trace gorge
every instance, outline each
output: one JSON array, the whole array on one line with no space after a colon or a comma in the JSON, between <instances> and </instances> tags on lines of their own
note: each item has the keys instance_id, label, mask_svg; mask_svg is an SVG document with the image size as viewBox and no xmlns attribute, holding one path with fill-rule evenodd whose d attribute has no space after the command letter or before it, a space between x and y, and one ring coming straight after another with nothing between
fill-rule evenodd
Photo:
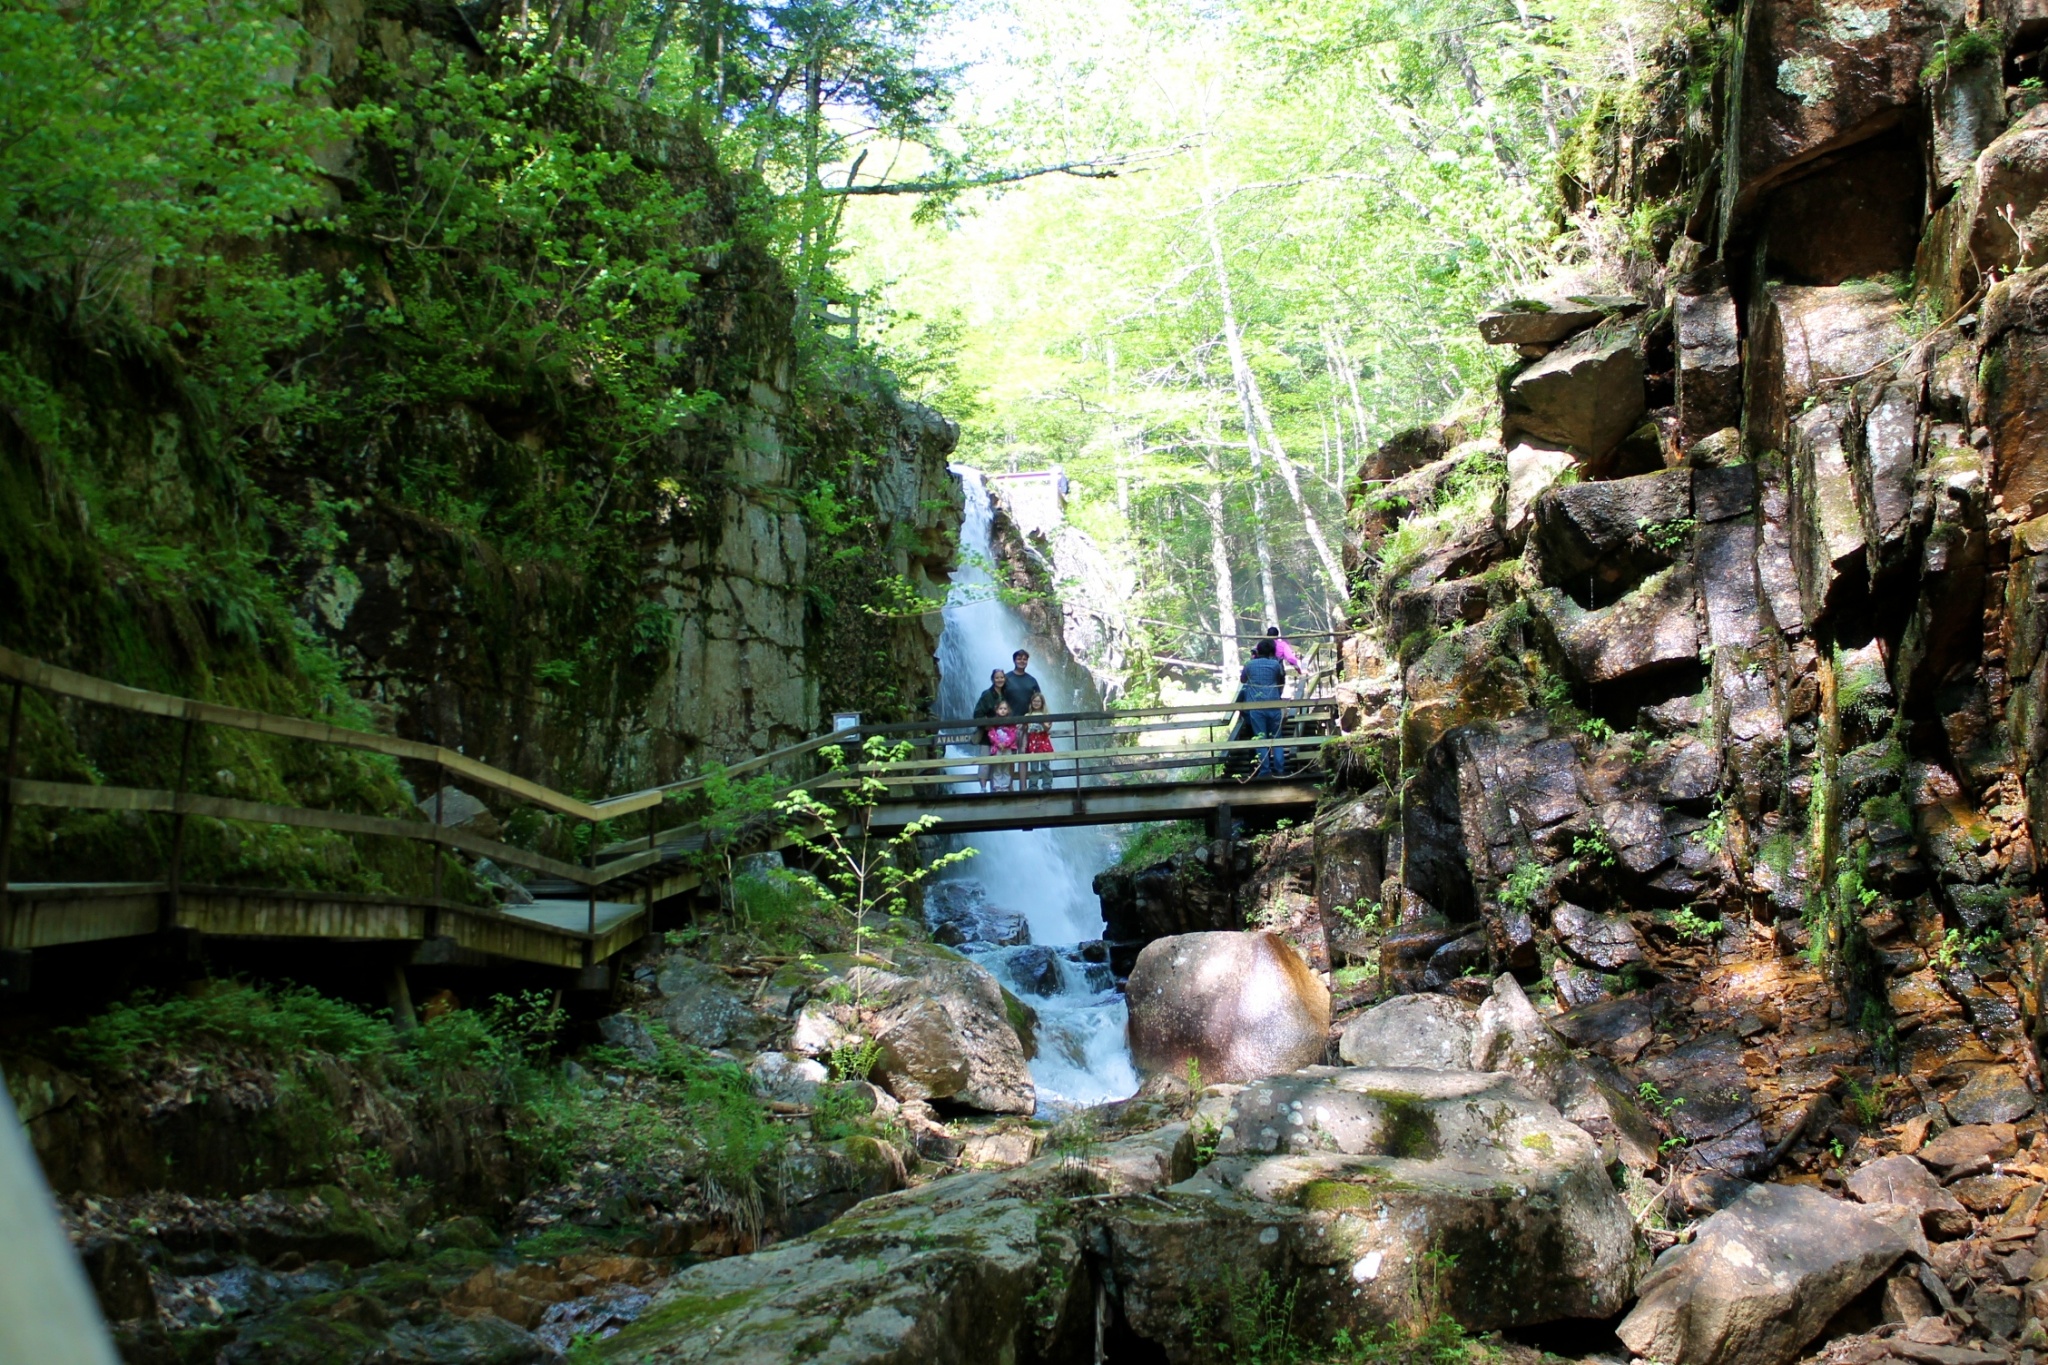
<instances>
[{"instance_id":1,"label":"gorge","mask_svg":"<svg viewBox=\"0 0 2048 1365\"><path fill-rule=\"evenodd\" d=\"M722 1361L1611 1365L2038 1365L2048 1348L2041 841L2048 838L2048 95L2048 17L2023 0L1520 5L928 6L844 3L516 6L80 0L0 13L0 673L10 714L0 848L0 1125L0 1208L50 1237L0 1273L0 1362ZM1022 647L1061 725L1046 786L981 795L980 689ZM1231 704L1269 625L1305 655L1276 706L1289 772L1262 778Z\"/></svg>"}]
</instances>

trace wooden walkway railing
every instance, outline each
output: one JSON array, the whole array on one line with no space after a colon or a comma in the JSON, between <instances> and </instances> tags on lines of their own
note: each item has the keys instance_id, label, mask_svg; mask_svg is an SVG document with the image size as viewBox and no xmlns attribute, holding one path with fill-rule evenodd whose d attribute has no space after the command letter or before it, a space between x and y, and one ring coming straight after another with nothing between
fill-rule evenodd
<instances>
[{"instance_id":1,"label":"wooden walkway railing","mask_svg":"<svg viewBox=\"0 0 2048 1365\"><path fill-rule=\"evenodd\" d=\"M138 901L158 902L157 928L178 924L191 900L213 908L204 918L230 932L290 935L295 915L312 935L345 937L335 926L352 923L363 937L431 938L457 920L484 951L584 966L631 941L631 927L655 902L702 884L709 854L782 845L789 835L759 821L737 830L690 820L664 827L663 813L718 779L775 776L756 804L808 788L825 799L859 781L882 782L894 803L974 792L984 769L1043 790L1124 789L1145 782L1187 784L1241 777L1262 748L1279 747L1305 770L1331 727L1335 704L1324 698L1046 714L1032 719L1052 726L1058 753L990 758L981 753L981 721L962 719L869 725L819 736L737 763L599 800L583 800L442 747L338 726L136 689L61 668L0 648L0 682L7 684L7 742L0 784L0 950L148 931ZM441 895L441 858L434 857L432 894L424 898L184 886L184 826L193 817L423 842L533 873L538 909L494 909L446 902ZM197 737L207 725L368 752L411 764L431 779L435 811L405 818L238 799L192 791L190 777ZM177 723L180 758L176 782L164 790L18 776L25 695L28 690ZM152 883L10 883L10 858L19 810L31 807L168 815L173 826L163 879ZM587 854L580 864L440 823L439 795L454 778L506 801L588 823ZM1285 733L1274 740L1231 738L1247 710L1280 709ZM904 756L866 763L860 748L872 736L906 748ZM599 845L600 835L638 816L644 832ZM87 905L100 906L100 933L76 923ZM581 902L582 925L564 911Z\"/></svg>"}]
</instances>

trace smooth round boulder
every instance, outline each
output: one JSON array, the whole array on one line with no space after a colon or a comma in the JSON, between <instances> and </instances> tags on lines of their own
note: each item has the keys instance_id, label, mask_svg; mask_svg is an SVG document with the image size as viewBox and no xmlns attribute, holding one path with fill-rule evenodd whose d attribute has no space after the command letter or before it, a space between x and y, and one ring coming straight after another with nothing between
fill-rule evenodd
<instances>
[{"instance_id":1,"label":"smooth round boulder","mask_svg":"<svg viewBox=\"0 0 2048 1365\"><path fill-rule=\"evenodd\" d=\"M1398 996L1368 1010L1351 1023L1341 1037L1339 1049L1342 1060L1352 1066L1418 1068L1439 1071L1469 1071L1477 1025L1475 1010L1461 1002L1435 993Z\"/></svg>"},{"instance_id":2,"label":"smooth round boulder","mask_svg":"<svg viewBox=\"0 0 2048 1365\"><path fill-rule=\"evenodd\" d=\"M1141 952L1127 982L1128 1036L1134 1064L1145 1075L1185 1073L1190 1058L1197 1062L1203 1083L1241 1083L1319 1063L1324 1056L1330 1013L1330 993L1320 978L1284 940L1271 933L1214 931L1156 939Z\"/></svg>"}]
</instances>

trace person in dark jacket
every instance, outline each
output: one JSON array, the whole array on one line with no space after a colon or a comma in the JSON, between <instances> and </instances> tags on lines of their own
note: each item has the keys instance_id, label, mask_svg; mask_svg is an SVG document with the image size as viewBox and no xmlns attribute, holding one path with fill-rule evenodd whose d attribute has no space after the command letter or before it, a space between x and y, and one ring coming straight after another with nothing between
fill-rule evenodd
<instances>
[{"instance_id":1,"label":"person in dark jacket","mask_svg":"<svg viewBox=\"0 0 2048 1365\"><path fill-rule=\"evenodd\" d=\"M1042 691L1039 682L1028 671L1030 656L1027 651L1020 649L1013 654L1013 667L1009 672L1003 688L1004 698L1009 704L1013 715L1022 717L1029 709L1031 698Z\"/></svg>"},{"instance_id":2,"label":"person in dark jacket","mask_svg":"<svg viewBox=\"0 0 2048 1365\"><path fill-rule=\"evenodd\" d=\"M972 713L973 718L979 720L990 718L996 714L997 705L1005 700L1005 689L1007 677L1004 671L999 668L992 671L990 686L978 698ZM988 725L979 726L975 739L976 744L985 744Z\"/></svg>"},{"instance_id":3,"label":"person in dark jacket","mask_svg":"<svg viewBox=\"0 0 2048 1365\"><path fill-rule=\"evenodd\" d=\"M1280 700L1284 692L1285 667L1276 656L1275 642L1269 637L1258 641L1253 656L1241 669L1241 699L1248 702ZM1277 738L1281 728L1282 708L1269 707L1246 711L1246 716L1254 738ZM1277 745L1258 749L1260 762L1254 776L1283 776L1285 771L1284 753Z\"/></svg>"}]
</instances>

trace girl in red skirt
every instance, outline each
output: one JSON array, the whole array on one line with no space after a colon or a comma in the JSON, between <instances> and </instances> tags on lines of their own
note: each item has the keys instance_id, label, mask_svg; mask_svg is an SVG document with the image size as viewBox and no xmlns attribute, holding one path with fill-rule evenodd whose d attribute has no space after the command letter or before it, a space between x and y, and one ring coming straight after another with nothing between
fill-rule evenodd
<instances>
[{"instance_id":1,"label":"girl in red skirt","mask_svg":"<svg viewBox=\"0 0 2048 1365\"><path fill-rule=\"evenodd\" d=\"M1025 754L1054 754L1050 722L1033 718L1044 714L1047 709L1044 692L1040 691L1033 695L1028 705L1025 720ZM1051 766L1049 762L1042 761L1025 765L1028 770L1026 785L1034 785L1040 788L1049 788L1051 779Z\"/></svg>"}]
</instances>

